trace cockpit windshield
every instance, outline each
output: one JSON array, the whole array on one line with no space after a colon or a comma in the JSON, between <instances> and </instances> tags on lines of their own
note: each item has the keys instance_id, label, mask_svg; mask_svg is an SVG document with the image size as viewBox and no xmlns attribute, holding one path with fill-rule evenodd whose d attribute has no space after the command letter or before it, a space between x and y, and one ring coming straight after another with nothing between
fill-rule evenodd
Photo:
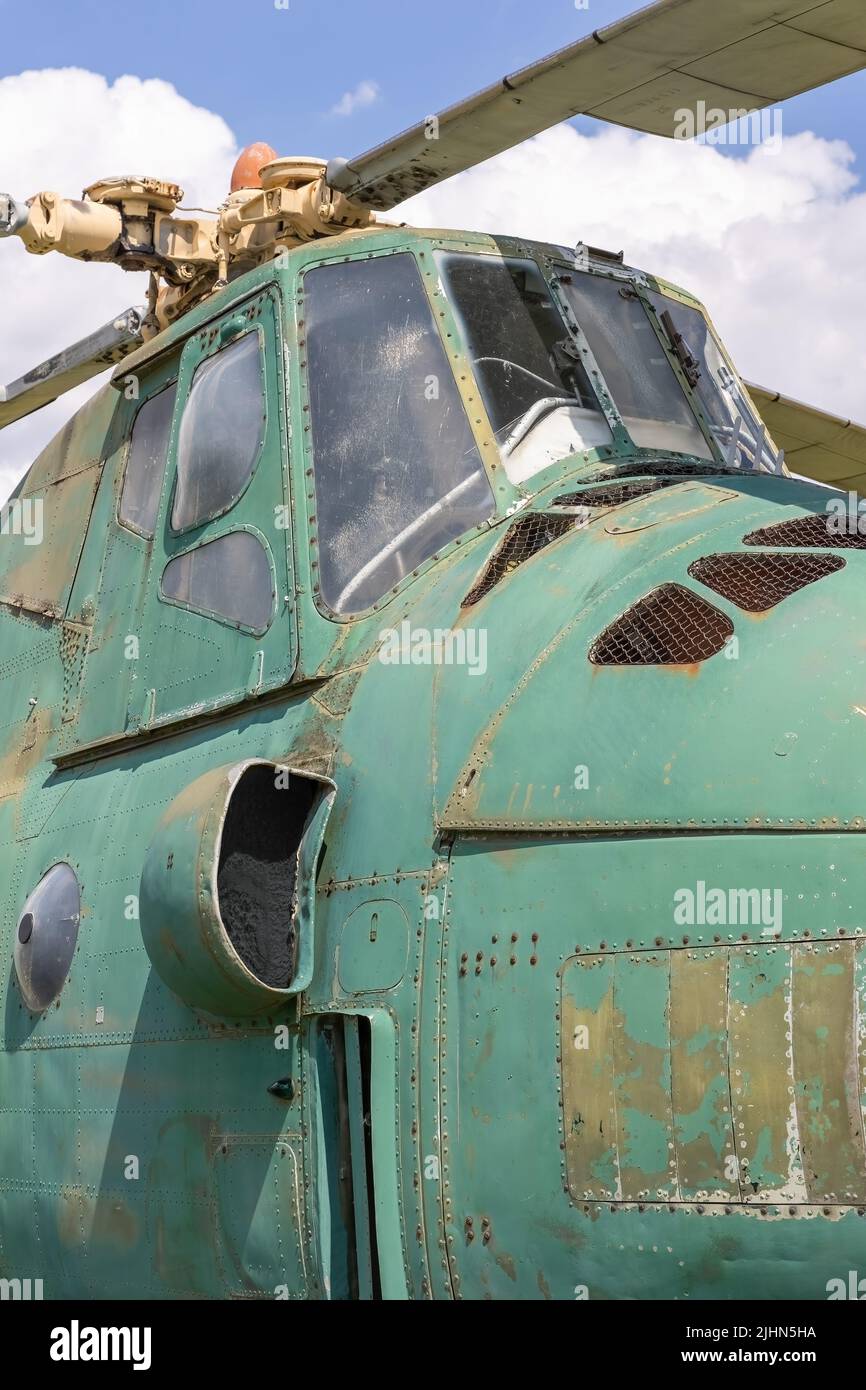
<instances>
[{"instance_id":1,"label":"cockpit windshield","mask_svg":"<svg viewBox=\"0 0 866 1390\"><path fill-rule=\"evenodd\" d=\"M310 438L314 462L316 501L315 563L321 596L334 613L349 614L364 611L442 547L491 516L496 504L413 255L403 253L313 267L304 277L306 359L308 368Z\"/></svg>"},{"instance_id":2,"label":"cockpit windshield","mask_svg":"<svg viewBox=\"0 0 866 1390\"><path fill-rule=\"evenodd\" d=\"M536 263L528 259L504 259L496 256L438 252L436 256L442 281L456 316L465 348L470 359L511 481L520 482L569 453L610 444L612 435L574 341Z\"/></svg>"},{"instance_id":3,"label":"cockpit windshield","mask_svg":"<svg viewBox=\"0 0 866 1390\"><path fill-rule=\"evenodd\" d=\"M348 615L365 612L446 546L490 519L498 510L482 449L491 449L490 439L475 439L480 392L509 481L519 485L573 454L607 447L613 457L635 448L688 455L717 467L721 457L741 467L779 466L758 419L701 311L669 295L648 292L643 277L584 271L564 264L549 275L533 257L435 250L441 290L426 289L417 258L407 250L316 264L304 272L299 341L306 369L305 435L312 455L316 508L310 523L316 591L333 614ZM455 329L474 377L452 351ZM454 313L453 326L440 307L443 292Z\"/></svg>"},{"instance_id":4,"label":"cockpit windshield","mask_svg":"<svg viewBox=\"0 0 866 1390\"><path fill-rule=\"evenodd\" d=\"M720 345L701 311L665 295L652 293L650 299L669 338L679 337L686 354L691 358L690 369L695 391L711 424L712 432L731 466L755 467L756 456L760 466L775 470L779 461L737 378L728 365Z\"/></svg>"},{"instance_id":5,"label":"cockpit windshield","mask_svg":"<svg viewBox=\"0 0 866 1390\"><path fill-rule=\"evenodd\" d=\"M627 282L582 272L560 276L559 284L587 340L632 441L638 446L695 455L703 459L713 459L712 451L635 288Z\"/></svg>"},{"instance_id":6,"label":"cockpit windshield","mask_svg":"<svg viewBox=\"0 0 866 1390\"><path fill-rule=\"evenodd\" d=\"M702 312L672 297L639 289L630 279L564 267L555 277L554 294L536 262L528 258L438 251L436 257L443 286L450 301L511 481L519 484L570 453L612 443L610 408L602 406L606 393L594 389L590 373L595 367L631 441L640 448L688 454L700 460L718 460L707 436L708 429L729 466L777 468L780 461ZM672 357L679 359L683 373L675 372Z\"/></svg>"}]
</instances>

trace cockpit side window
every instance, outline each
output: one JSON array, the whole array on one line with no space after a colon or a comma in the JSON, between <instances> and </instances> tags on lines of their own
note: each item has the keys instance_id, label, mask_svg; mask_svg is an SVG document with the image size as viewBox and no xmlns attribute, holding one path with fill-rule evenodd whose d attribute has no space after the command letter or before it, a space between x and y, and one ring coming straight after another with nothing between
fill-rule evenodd
<instances>
[{"instance_id":1,"label":"cockpit side window","mask_svg":"<svg viewBox=\"0 0 866 1390\"><path fill-rule=\"evenodd\" d=\"M325 603L337 614L361 613L435 552L492 515L495 501L413 256L408 252L314 267L304 277L305 331L311 432L316 494L316 535L320 591Z\"/></svg>"},{"instance_id":2,"label":"cockpit side window","mask_svg":"<svg viewBox=\"0 0 866 1390\"><path fill-rule=\"evenodd\" d=\"M165 466L176 394L176 383L172 383L145 401L137 412L132 429L118 514L120 522L147 538L153 536Z\"/></svg>"},{"instance_id":3,"label":"cockpit side window","mask_svg":"<svg viewBox=\"0 0 866 1390\"><path fill-rule=\"evenodd\" d=\"M612 436L577 347L535 261L489 255L436 252L437 265L477 379L509 478L517 484L570 452L611 444Z\"/></svg>"},{"instance_id":4,"label":"cockpit side window","mask_svg":"<svg viewBox=\"0 0 866 1390\"><path fill-rule=\"evenodd\" d=\"M197 366L179 428L177 454L177 484L171 516L172 531L178 532L195 528L231 509L250 481L262 448L266 425L266 402L262 343L259 333L253 329Z\"/></svg>"},{"instance_id":5,"label":"cockpit side window","mask_svg":"<svg viewBox=\"0 0 866 1390\"><path fill-rule=\"evenodd\" d=\"M186 551L169 561L162 575L161 592L164 597L200 613L261 634L269 627L274 613L275 595L271 564L267 550L260 539L249 530L234 530Z\"/></svg>"},{"instance_id":6,"label":"cockpit side window","mask_svg":"<svg viewBox=\"0 0 866 1390\"><path fill-rule=\"evenodd\" d=\"M584 333L632 441L640 447L688 453L709 460L714 456L634 287L624 282L584 272L576 272L559 280L577 322Z\"/></svg>"}]
</instances>

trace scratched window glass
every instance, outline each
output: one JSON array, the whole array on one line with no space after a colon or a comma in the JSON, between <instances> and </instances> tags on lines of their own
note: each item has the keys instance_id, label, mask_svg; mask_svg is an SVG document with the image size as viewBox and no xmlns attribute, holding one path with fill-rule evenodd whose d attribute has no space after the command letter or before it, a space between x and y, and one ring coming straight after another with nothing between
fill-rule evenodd
<instances>
[{"instance_id":1,"label":"scratched window glass","mask_svg":"<svg viewBox=\"0 0 866 1390\"><path fill-rule=\"evenodd\" d=\"M757 448L757 441L762 438L762 425L747 399L741 384L727 362L720 346L701 311L654 292L650 298L667 329L679 334L692 360L696 379L695 390L711 423L713 433L731 463L737 466L753 467ZM760 465L773 470L777 465L777 456L764 434ZM669 327L664 319L667 313L670 317Z\"/></svg>"},{"instance_id":2,"label":"scratched window glass","mask_svg":"<svg viewBox=\"0 0 866 1390\"><path fill-rule=\"evenodd\" d=\"M173 531L188 530L226 512L241 495L253 473L264 441L266 413L265 387L260 335L252 331L197 366L181 421L178 440L177 481L171 522Z\"/></svg>"},{"instance_id":3,"label":"scratched window glass","mask_svg":"<svg viewBox=\"0 0 866 1390\"><path fill-rule=\"evenodd\" d=\"M269 626L273 615L275 595L271 566L267 551L259 539L249 531L236 531L222 536L172 559L165 568L162 578L162 592L165 597L201 613L261 633Z\"/></svg>"},{"instance_id":4,"label":"scratched window glass","mask_svg":"<svg viewBox=\"0 0 866 1390\"><path fill-rule=\"evenodd\" d=\"M612 436L576 346L536 262L531 260L436 252L436 260L495 433L509 478L517 484L572 452L611 444Z\"/></svg>"},{"instance_id":5,"label":"scratched window glass","mask_svg":"<svg viewBox=\"0 0 866 1390\"><path fill-rule=\"evenodd\" d=\"M644 307L633 288L625 282L580 272L561 277L560 284L634 443L642 447L686 453L705 459L713 458L711 450Z\"/></svg>"},{"instance_id":6,"label":"scratched window glass","mask_svg":"<svg viewBox=\"0 0 866 1390\"><path fill-rule=\"evenodd\" d=\"M152 537L157 513L169 441L176 391L175 383L146 400L138 410L133 425L118 516L122 522L146 537Z\"/></svg>"},{"instance_id":7,"label":"scratched window glass","mask_svg":"<svg viewBox=\"0 0 866 1390\"><path fill-rule=\"evenodd\" d=\"M369 607L438 550L491 515L495 503L413 256L404 253L312 269L303 280L312 444L315 473L319 582L324 601L337 613L354 613Z\"/></svg>"}]
</instances>

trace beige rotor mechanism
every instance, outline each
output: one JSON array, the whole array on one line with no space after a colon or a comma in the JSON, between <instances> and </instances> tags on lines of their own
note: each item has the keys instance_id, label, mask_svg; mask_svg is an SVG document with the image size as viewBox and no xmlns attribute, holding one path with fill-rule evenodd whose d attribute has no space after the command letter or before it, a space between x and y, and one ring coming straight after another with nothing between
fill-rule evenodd
<instances>
[{"instance_id":1,"label":"beige rotor mechanism","mask_svg":"<svg viewBox=\"0 0 866 1390\"><path fill-rule=\"evenodd\" d=\"M374 216L328 186L325 160L305 157L278 158L269 145L255 144L242 152L233 171L231 191L215 217L187 216L177 210L184 193L177 184L141 175L104 178L86 188L81 199L72 200L50 190L38 193L24 204L0 194L0 237L16 235L31 253L41 255L53 250L77 260L114 263L129 271L149 271L151 278L146 332L150 337L206 296L243 272L302 242L370 225Z\"/></svg>"}]
</instances>

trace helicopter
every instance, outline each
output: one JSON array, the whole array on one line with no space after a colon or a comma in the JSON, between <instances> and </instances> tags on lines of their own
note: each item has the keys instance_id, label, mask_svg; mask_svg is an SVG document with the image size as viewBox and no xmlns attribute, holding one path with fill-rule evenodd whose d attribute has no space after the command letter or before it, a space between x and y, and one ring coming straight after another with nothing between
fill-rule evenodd
<instances>
[{"instance_id":1,"label":"helicopter","mask_svg":"<svg viewBox=\"0 0 866 1390\"><path fill-rule=\"evenodd\" d=\"M758 110L866 66L866 14L857 0L659 0L353 159L281 158L267 145L245 150L216 217L183 213L181 188L152 176L105 177L73 200L52 191L0 199L0 230L29 249L150 273L148 300L10 383L0 394L3 426L105 371L110 378L45 448L4 507L0 556L0 849L3 1048L0 1052L0 1280L10 1297L117 1299L824 1299L866 1251L866 837L859 763L866 712L860 533L846 499L866 474L866 430L743 382L701 302L613 251L387 222L404 199L580 113L669 137L682 109Z\"/></svg>"}]
</instances>

